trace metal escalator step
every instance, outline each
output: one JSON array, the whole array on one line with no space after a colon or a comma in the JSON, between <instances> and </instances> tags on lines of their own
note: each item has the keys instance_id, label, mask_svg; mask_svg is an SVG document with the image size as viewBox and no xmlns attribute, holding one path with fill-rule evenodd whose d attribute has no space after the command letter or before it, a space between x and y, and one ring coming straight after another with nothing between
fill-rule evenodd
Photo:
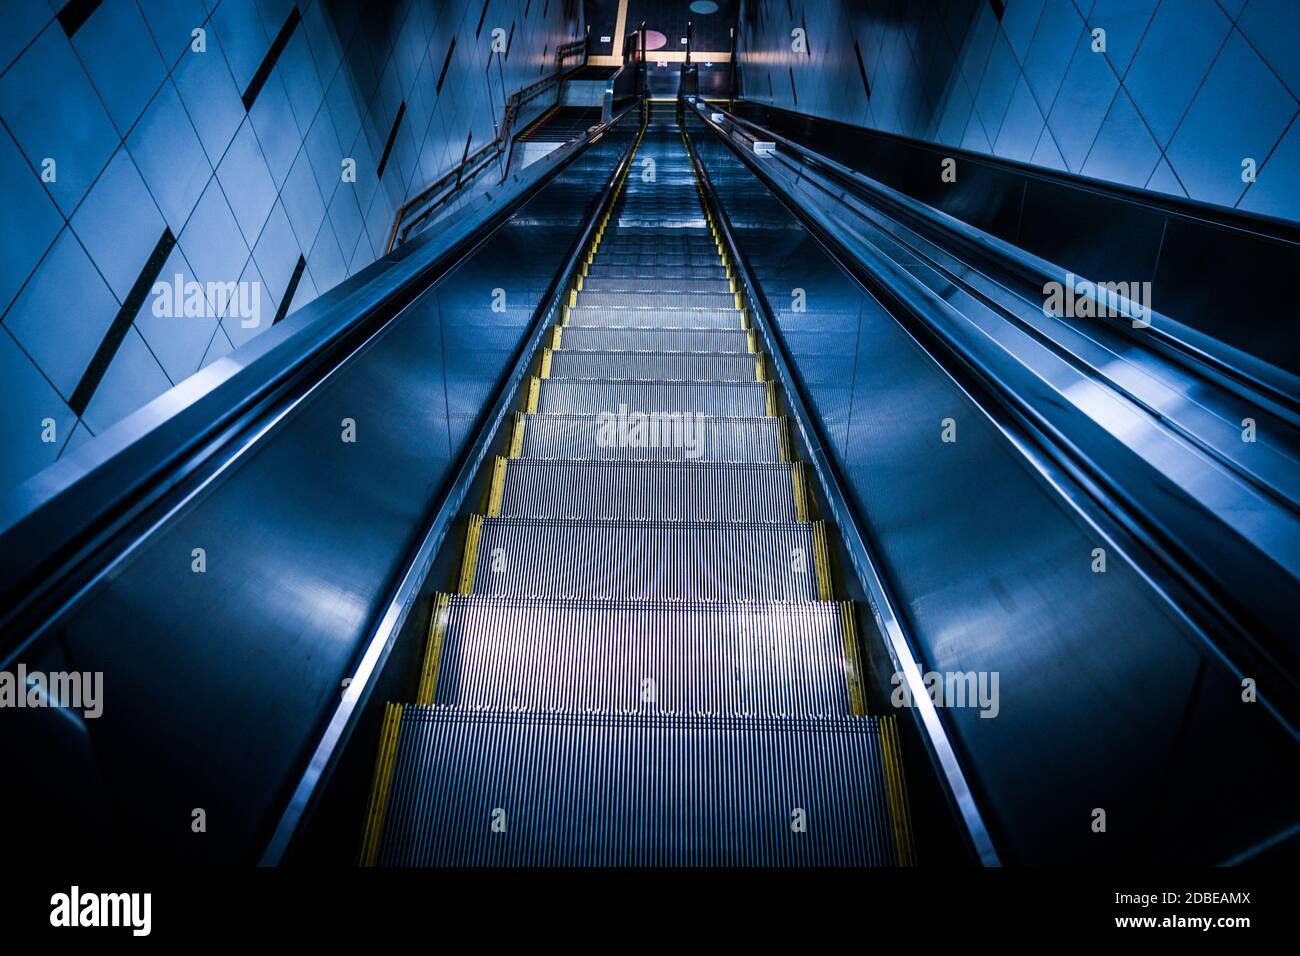
<instances>
[{"instance_id":1,"label":"metal escalator step","mask_svg":"<svg viewBox=\"0 0 1300 956\"><path fill-rule=\"evenodd\" d=\"M648 521L708 521L787 522L805 519L806 507L796 500L797 464L747 464L699 462L571 462L513 459L504 466L498 505L491 516Z\"/></svg>"},{"instance_id":2,"label":"metal escalator step","mask_svg":"<svg viewBox=\"0 0 1300 956\"><path fill-rule=\"evenodd\" d=\"M606 352L583 352L562 349L551 353L550 379L593 379L597 378L646 381L749 382L759 381L760 356L747 354L719 354L667 353L610 351Z\"/></svg>"},{"instance_id":3,"label":"metal escalator step","mask_svg":"<svg viewBox=\"0 0 1300 956\"><path fill-rule=\"evenodd\" d=\"M839 718L582 714L409 706L402 709L391 785L388 789L377 862L385 866L887 866L896 864L881 721L875 718Z\"/></svg>"},{"instance_id":4,"label":"metal escalator step","mask_svg":"<svg viewBox=\"0 0 1300 956\"><path fill-rule=\"evenodd\" d=\"M728 290L721 292L685 292L663 291L641 292L615 292L584 289L577 294L577 305L582 308L598 308L675 309L679 308L721 311L736 308L736 295Z\"/></svg>"},{"instance_id":5,"label":"metal escalator step","mask_svg":"<svg viewBox=\"0 0 1300 956\"><path fill-rule=\"evenodd\" d=\"M653 327L679 329L727 329L734 330L742 328L741 314L736 311L720 311L682 308L676 309L659 309L590 307L579 305L567 309L567 324L576 326Z\"/></svg>"},{"instance_id":6,"label":"metal escalator step","mask_svg":"<svg viewBox=\"0 0 1300 956\"><path fill-rule=\"evenodd\" d=\"M845 614L853 613L849 605L830 601L726 603L503 597L476 595L450 596L441 632L433 634L438 667L417 702L456 706L622 712L763 714L837 717L849 713L851 706L845 660Z\"/></svg>"},{"instance_id":7,"label":"metal escalator step","mask_svg":"<svg viewBox=\"0 0 1300 956\"><path fill-rule=\"evenodd\" d=\"M595 415L538 415L521 415L523 432L519 452L525 458L584 460L704 461L773 463L788 460L787 443L784 420L773 418L705 418L692 436L694 443L690 448L683 442L641 447L610 441L609 428Z\"/></svg>"},{"instance_id":8,"label":"metal escalator step","mask_svg":"<svg viewBox=\"0 0 1300 956\"><path fill-rule=\"evenodd\" d=\"M740 329L680 329L616 327L570 326L562 329L559 347L554 349L557 355L562 351L608 351L672 353L677 352L700 353L751 354L750 333Z\"/></svg>"},{"instance_id":9,"label":"metal escalator step","mask_svg":"<svg viewBox=\"0 0 1300 956\"><path fill-rule=\"evenodd\" d=\"M720 278L706 277L689 277L674 273L658 276L626 277L611 277L603 275L594 275L584 278L580 296L598 292L628 295L642 295L646 293L695 294L705 293L723 295L732 295L731 282L724 276Z\"/></svg>"},{"instance_id":10,"label":"metal escalator step","mask_svg":"<svg viewBox=\"0 0 1300 956\"><path fill-rule=\"evenodd\" d=\"M669 277L678 281L701 280L727 281L725 268L718 260L708 264L696 264L683 257L670 266L665 265L662 269L657 269L652 265L645 265L638 261L630 260L623 264L607 264L603 257L598 257L590 267L586 282L590 282L596 279L628 281L654 281Z\"/></svg>"},{"instance_id":11,"label":"metal escalator step","mask_svg":"<svg viewBox=\"0 0 1300 956\"><path fill-rule=\"evenodd\" d=\"M660 228L667 233L683 232L691 236L709 236L708 221L702 208L697 207L692 210L681 209L643 208L625 208L611 218L611 225L620 233L632 230L648 238L656 238L649 235L648 230Z\"/></svg>"},{"instance_id":12,"label":"metal escalator step","mask_svg":"<svg viewBox=\"0 0 1300 956\"><path fill-rule=\"evenodd\" d=\"M605 241L615 241L650 246L661 244L701 244L714 245L716 241L711 229L708 225L702 222L697 223L689 220L676 224L670 222L659 225L614 225L606 227Z\"/></svg>"},{"instance_id":13,"label":"metal escalator step","mask_svg":"<svg viewBox=\"0 0 1300 956\"><path fill-rule=\"evenodd\" d=\"M751 524L722 522L703 524L538 519L483 518L477 545L477 560L461 582L471 584L471 594L529 597L619 598L676 601L816 601L824 597L825 569L818 566L823 551L814 542L814 525L808 522Z\"/></svg>"},{"instance_id":14,"label":"metal escalator step","mask_svg":"<svg viewBox=\"0 0 1300 956\"><path fill-rule=\"evenodd\" d=\"M678 230L685 226L697 232L708 231L708 225L703 208L695 196L682 192L661 197L655 197L648 194L631 195L618 205L617 213L625 216L631 214L648 218L647 222L638 229L651 229Z\"/></svg>"},{"instance_id":15,"label":"metal escalator step","mask_svg":"<svg viewBox=\"0 0 1300 956\"><path fill-rule=\"evenodd\" d=\"M664 250L643 253L632 251L622 253L602 248L597 253L590 268L594 273L605 268L618 269L631 269L655 275L670 271L689 269L712 270L711 274L726 274L725 267L716 249L693 252L671 252Z\"/></svg>"},{"instance_id":16,"label":"metal escalator step","mask_svg":"<svg viewBox=\"0 0 1300 956\"><path fill-rule=\"evenodd\" d=\"M693 383L637 382L613 380L545 379L540 382L536 411L541 413L611 415L619 413L648 415L653 413L701 416L757 418L769 414L769 391L766 383Z\"/></svg>"},{"instance_id":17,"label":"metal escalator step","mask_svg":"<svg viewBox=\"0 0 1300 956\"><path fill-rule=\"evenodd\" d=\"M718 251L715 241L710 236L685 236L661 238L654 238L626 234L622 232L615 232L605 235L599 247L600 252L670 253L698 252L702 254Z\"/></svg>"}]
</instances>

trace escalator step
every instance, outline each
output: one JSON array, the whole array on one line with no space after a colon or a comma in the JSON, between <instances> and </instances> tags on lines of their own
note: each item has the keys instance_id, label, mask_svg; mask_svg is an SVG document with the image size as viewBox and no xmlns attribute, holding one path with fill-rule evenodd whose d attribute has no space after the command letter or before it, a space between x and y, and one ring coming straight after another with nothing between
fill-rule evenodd
<instances>
[{"instance_id":1,"label":"escalator step","mask_svg":"<svg viewBox=\"0 0 1300 956\"><path fill-rule=\"evenodd\" d=\"M725 275L725 268L715 249L699 251L671 251L663 250L641 253L636 251L620 252L602 247L592 262L591 271L597 273L606 268L617 270L629 269L652 275L660 275L667 271L688 270L702 270L711 275Z\"/></svg>"},{"instance_id":2,"label":"escalator step","mask_svg":"<svg viewBox=\"0 0 1300 956\"><path fill-rule=\"evenodd\" d=\"M589 268L588 283L595 279L633 281L657 281L663 279L668 272L675 281L704 280L726 282L725 267L716 261L708 264L691 264L688 259L681 257L670 268L666 265L656 270L654 263L658 260L638 260L629 258L625 264L609 264L606 257L599 257Z\"/></svg>"},{"instance_id":3,"label":"escalator step","mask_svg":"<svg viewBox=\"0 0 1300 956\"><path fill-rule=\"evenodd\" d=\"M598 255L609 253L636 254L677 254L681 255L690 254L717 256L718 252L713 238L702 236L687 236L664 238L653 238L625 234L620 231L605 236L598 249Z\"/></svg>"},{"instance_id":4,"label":"escalator step","mask_svg":"<svg viewBox=\"0 0 1300 956\"><path fill-rule=\"evenodd\" d=\"M619 712L764 714L838 717L851 711L849 682L856 679L856 640L844 605L833 602L726 604L632 600L527 599L458 594L447 599L445 617L430 635L426 674L417 703L477 707Z\"/></svg>"},{"instance_id":5,"label":"escalator step","mask_svg":"<svg viewBox=\"0 0 1300 956\"><path fill-rule=\"evenodd\" d=\"M735 294L729 291L715 292L685 292L665 291L637 292L589 291L585 289L578 293L578 306L587 309L599 307L612 308L659 309L691 309L721 311L735 308L736 301Z\"/></svg>"},{"instance_id":6,"label":"escalator step","mask_svg":"<svg viewBox=\"0 0 1300 956\"><path fill-rule=\"evenodd\" d=\"M824 526L807 522L750 524L726 523L684 525L680 523L583 521L566 519L479 518L476 560L461 579L475 595L653 599L669 601L813 601L830 599L828 569L824 567Z\"/></svg>"},{"instance_id":7,"label":"escalator step","mask_svg":"<svg viewBox=\"0 0 1300 956\"><path fill-rule=\"evenodd\" d=\"M641 447L610 441L610 427L595 415L560 415L539 414L521 416L523 430L520 452L521 457L547 459L689 461L694 449L682 443ZM717 418L705 417L695 442L701 451L694 460L708 461L772 463L788 460L784 420L773 418Z\"/></svg>"},{"instance_id":8,"label":"escalator step","mask_svg":"<svg viewBox=\"0 0 1300 956\"><path fill-rule=\"evenodd\" d=\"M551 353L550 378L554 380L603 378L607 379L672 382L755 382L760 380L758 356L749 354L717 354L573 351L562 349Z\"/></svg>"},{"instance_id":9,"label":"escalator step","mask_svg":"<svg viewBox=\"0 0 1300 956\"><path fill-rule=\"evenodd\" d=\"M802 486L799 464L746 464L698 462L569 462L513 459L504 466L497 508L488 507L493 516L649 521L708 521L785 522L807 519L806 502L796 499L796 485Z\"/></svg>"},{"instance_id":10,"label":"escalator step","mask_svg":"<svg viewBox=\"0 0 1300 956\"><path fill-rule=\"evenodd\" d=\"M567 315L567 324L581 326L649 327L688 329L737 329L742 327L740 313L734 311L724 312L699 309L661 309L590 307L580 305L569 308Z\"/></svg>"},{"instance_id":11,"label":"escalator step","mask_svg":"<svg viewBox=\"0 0 1300 956\"><path fill-rule=\"evenodd\" d=\"M571 326L562 330L562 337L556 351L593 352L615 351L634 352L717 354L752 354L749 333L739 328L722 330L691 330L650 328Z\"/></svg>"},{"instance_id":12,"label":"escalator step","mask_svg":"<svg viewBox=\"0 0 1300 956\"><path fill-rule=\"evenodd\" d=\"M896 862L880 723L876 718L805 718L583 714L407 706L403 709L376 862L386 866L889 866Z\"/></svg>"},{"instance_id":13,"label":"escalator step","mask_svg":"<svg viewBox=\"0 0 1300 956\"><path fill-rule=\"evenodd\" d=\"M638 295L646 293L702 293L724 295L731 295L733 291L729 280L724 278L687 277L675 274L655 277L610 277L603 275L590 276L585 279L581 292L583 297L591 293L604 292L626 295Z\"/></svg>"},{"instance_id":14,"label":"escalator step","mask_svg":"<svg viewBox=\"0 0 1300 956\"><path fill-rule=\"evenodd\" d=\"M547 379L540 382L536 412L556 414L618 414L620 410L647 415L651 413L725 417L762 417L770 412L768 385L756 381L741 383L636 382L611 380Z\"/></svg>"}]
</instances>

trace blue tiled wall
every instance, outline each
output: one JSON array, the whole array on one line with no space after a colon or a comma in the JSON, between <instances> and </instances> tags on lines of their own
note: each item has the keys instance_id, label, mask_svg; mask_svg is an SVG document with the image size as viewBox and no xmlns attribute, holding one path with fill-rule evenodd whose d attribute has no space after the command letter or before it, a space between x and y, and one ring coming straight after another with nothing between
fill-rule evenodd
<instances>
[{"instance_id":1,"label":"blue tiled wall","mask_svg":"<svg viewBox=\"0 0 1300 956\"><path fill-rule=\"evenodd\" d=\"M1291 220L1300 220L1300 4L1295 0L808 0L743 0L740 15L740 65L746 98L898 134ZM807 52L794 52L791 30L806 29ZM1256 160L1257 181L1242 181L1242 160ZM1092 51L1092 30L1105 29L1106 52Z\"/></svg>"},{"instance_id":2,"label":"blue tiled wall","mask_svg":"<svg viewBox=\"0 0 1300 956\"><path fill-rule=\"evenodd\" d=\"M382 255L397 207L460 160L468 137L478 146L494 138L508 94L553 69L555 48L580 34L581 5L555 0L264 0L5 0L0 5L0 325L0 488L11 487L254 335ZM131 293L143 274L210 282L259 282L261 324L247 329L239 317L157 318L147 297L137 309ZM507 54L492 52L493 29L509 37ZM343 159L356 160L356 183L342 181ZM192 48L195 29L204 30L205 52Z\"/></svg>"}]
</instances>

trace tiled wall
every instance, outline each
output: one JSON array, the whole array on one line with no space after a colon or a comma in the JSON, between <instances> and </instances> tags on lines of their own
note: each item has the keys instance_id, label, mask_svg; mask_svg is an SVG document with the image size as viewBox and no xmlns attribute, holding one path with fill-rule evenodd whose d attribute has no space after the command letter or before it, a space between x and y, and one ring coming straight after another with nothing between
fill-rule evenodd
<instances>
[{"instance_id":1,"label":"tiled wall","mask_svg":"<svg viewBox=\"0 0 1300 956\"><path fill-rule=\"evenodd\" d=\"M405 199L459 161L467 145L492 140L508 94L554 68L555 47L581 34L581 7L572 0L188 0L5 0L0 5L0 340L0 489L11 487L382 255L396 210ZM176 273L199 282L258 282L261 322L252 328L246 315L157 317L150 291L155 280L172 282ZM355 159L356 182L344 182L343 159ZM505 53L492 51L493 29L507 40ZM195 50L194 30L202 29L206 50Z\"/></svg>"},{"instance_id":2,"label":"tiled wall","mask_svg":"<svg viewBox=\"0 0 1300 956\"><path fill-rule=\"evenodd\" d=\"M745 97L873 128L1098 178L1293 220L1300 220L1300 5L1294 0L803 0L742 0L739 49ZM793 52L791 30L806 30L807 52ZM1091 30L1106 30L1106 52L1093 52ZM1243 159L1256 160L1257 181L1243 182Z\"/></svg>"}]
</instances>

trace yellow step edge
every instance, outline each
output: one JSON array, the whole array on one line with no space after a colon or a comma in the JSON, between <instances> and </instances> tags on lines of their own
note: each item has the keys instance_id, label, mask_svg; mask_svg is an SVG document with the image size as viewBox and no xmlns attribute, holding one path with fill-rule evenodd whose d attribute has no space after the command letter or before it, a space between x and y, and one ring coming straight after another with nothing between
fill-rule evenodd
<instances>
[{"instance_id":1,"label":"yellow step edge","mask_svg":"<svg viewBox=\"0 0 1300 956\"><path fill-rule=\"evenodd\" d=\"M523 444L525 427L525 413L515 412L510 447L509 457L518 459L521 456Z\"/></svg>"},{"instance_id":2,"label":"yellow step edge","mask_svg":"<svg viewBox=\"0 0 1300 956\"><path fill-rule=\"evenodd\" d=\"M461 571L458 583L458 593L465 595L471 594L477 560L477 554L483 523L483 516L475 514L470 516L467 528L465 545L462 557Z\"/></svg>"},{"instance_id":3,"label":"yellow step edge","mask_svg":"<svg viewBox=\"0 0 1300 956\"><path fill-rule=\"evenodd\" d=\"M818 599L822 601L829 601L833 599L830 568L829 551L824 521L813 522L812 530L814 549L814 556L818 589Z\"/></svg>"},{"instance_id":4,"label":"yellow step edge","mask_svg":"<svg viewBox=\"0 0 1300 956\"><path fill-rule=\"evenodd\" d=\"M792 463L791 471L796 515L796 521L805 522L809 520L809 513L807 505L803 468L802 462L796 461Z\"/></svg>"},{"instance_id":5,"label":"yellow step edge","mask_svg":"<svg viewBox=\"0 0 1300 956\"><path fill-rule=\"evenodd\" d=\"M525 411L531 414L535 414L538 410L540 386L540 380L535 376L530 377L528 397Z\"/></svg>"},{"instance_id":6,"label":"yellow step edge","mask_svg":"<svg viewBox=\"0 0 1300 956\"><path fill-rule=\"evenodd\" d=\"M450 596L440 592L436 597L426 647L426 651L421 671L421 676L416 698L416 703L420 705L432 705L435 699L436 687L440 664L440 657L448 623Z\"/></svg>"},{"instance_id":7,"label":"yellow step edge","mask_svg":"<svg viewBox=\"0 0 1300 956\"><path fill-rule=\"evenodd\" d=\"M577 305L577 289L571 289L569 293L568 304L569 307L573 307Z\"/></svg>"},{"instance_id":8,"label":"yellow step edge","mask_svg":"<svg viewBox=\"0 0 1300 956\"><path fill-rule=\"evenodd\" d=\"M561 348L562 333L563 329L560 325L552 326L552 330L550 346L552 350Z\"/></svg>"},{"instance_id":9,"label":"yellow step edge","mask_svg":"<svg viewBox=\"0 0 1300 956\"><path fill-rule=\"evenodd\" d=\"M839 602L840 618L843 636L844 664L845 675L850 705L850 711L853 716L866 716L865 696L861 676L861 662L856 632L856 622L852 602Z\"/></svg>"},{"instance_id":10,"label":"yellow step edge","mask_svg":"<svg viewBox=\"0 0 1300 956\"><path fill-rule=\"evenodd\" d=\"M755 366L756 382L762 382L766 381L764 361L762 353L756 353Z\"/></svg>"},{"instance_id":11,"label":"yellow step edge","mask_svg":"<svg viewBox=\"0 0 1300 956\"><path fill-rule=\"evenodd\" d=\"M577 274L575 282L575 291L581 291L583 287L585 272Z\"/></svg>"},{"instance_id":12,"label":"yellow step edge","mask_svg":"<svg viewBox=\"0 0 1300 956\"><path fill-rule=\"evenodd\" d=\"M545 379L550 378L552 359L552 349L543 347L540 365L540 378Z\"/></svg>"},{"instance_id":13,"label":"yellow step edge","mask_svg":"<svg viewBox=\"0 0 1300 956\"><path fill-rule=\"evenodd\" d=\"M766 384L766 414L771 417L776 417L778 413L775 391L775 383L769 380Z\"/></svg>"},{"instance_id":14,"label":"yellow step edge","mask_svg":"<svg viewBox=\"0 0 1300 956\"><path fill-rule=\"evenodd\" d=\"M488 502L487 515L494 517L499 516L504 490L504 484L507 462L506 458L498 456L494 461L492 483Z\"/></svg>"},{"instance_id":15,"label":"yellow step edge","mask_svg":"<svg viewBox=\"0 0 1300 956\"><path fill-rule=\"evenodd\" d=\"M369 801L359 854L359 866L372 867L376 865L400 731L403 708L401 704L387 702L381 726L380 738Z\"/></svg>"},{"instance_id":16,"label":"yellow step edge","mask_svg":"<svg viewBox=\"0 0 1300 956\"><path fill-rule=\"evenodd\" d=\"M916 865L916 860L901 752L895 716L881 716L878 721L882 740L888 796L898 865L902 867L912 867Z\"/></svg>"},{"instance_id":17,"label":"yellow step edge","mask_svg":"<svg viewBox=\"0 0 1300 956\"><path fill-rule=\"evenodd\" d=\"M758 352L756 345L756 339L755 334L752 330L748 330L746 335L748 351L749 353L754 354Z\"/></svg>"}]
</instances>

